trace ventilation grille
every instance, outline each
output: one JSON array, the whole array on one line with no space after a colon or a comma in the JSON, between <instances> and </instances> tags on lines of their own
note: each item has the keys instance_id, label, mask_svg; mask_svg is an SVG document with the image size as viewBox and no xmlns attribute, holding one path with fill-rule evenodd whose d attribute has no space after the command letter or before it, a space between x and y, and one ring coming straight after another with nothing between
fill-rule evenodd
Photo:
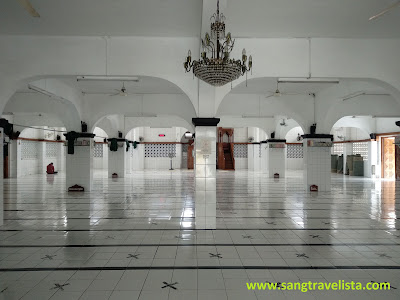
<instances>
[{"instance_id":1,"label":"ventilation grille","mask_svg":"<svg viewBox=\"0 0 400 300\"><path fill-rule=\"evenodd\" d=\"M25 140L21 141L21 159L26 160L28 160L32 159L32 160L40 158L39 157L39 144L38 142L30 141L23 141Z\"/></svg>"},{"instance_id":2,"label":"ventilation grille","mask_svg":"<svg viewBox=\"0 0 400 300\"><path fill-rule=\"evenodd\" d=\"M57 143L46 143L46 158L57 158L59 151L59 144Z\"/></svg>"},{"instance_id":3,"label":"ventilation grille","mask_svg":"<svg viewBox=\"0 0 400 300\"><path fill-rule=\"evenodd\" d=\"M344 153L344 143L334 143L334 146L332 148L332 154L335 154L340 156L341 155Z\"/></svg>"},{"instance_id":4,"label":"ventilation grille","mask_svg":"<svg viewBox=\"0 0 400 300\"><path fill-rule=\"evenodd\" d=\"M363 160L368 160L368 143L366 142L355 142L357 143L353 143L353 153L354 155L359 154L363 157Z\"/></svg>"},{"instance_id":5,"label":"ventilation grille","mask_svg":"<svg viewBox=\"0 0 400 300\"><path fill-rule=\"evenodd\" d=\"M301 144L296 145L290 144L288 144L287 147L287 158L303 158L303 145Z\"/></svg>"},{"instance_id":6,"label":"ventilation grille","mask_svg":"<svg viewBox=\"0 0 400 300\"><path fill-rule=\"evenodd\" d=\"M93 153L93 157L98 158L104 157L103 156L103 144L98 144L96 143L94 147Z\"/></svg>"},{"instance_id":7,"label":"ventilation grille","mask_svg":"<svg viewBox=\"0 0 400 300\"><path fill-rule=\"evenodd\" d=\"M234 158L247 158L248 156L248 146L246 145L238 144L234 144Z\"/></svg>"},{"instance_id":8,"label":"ventilation grille","mask_svg":"<svg viewBox=\"0 0 400 300\"><path fill-rule=\"evenodd\" d=\"M176 144L146 144L145 147L145 157L165 157L167 158L170 157L171 152L173 157L176 157Z\"/></svg>"}]
</instances>

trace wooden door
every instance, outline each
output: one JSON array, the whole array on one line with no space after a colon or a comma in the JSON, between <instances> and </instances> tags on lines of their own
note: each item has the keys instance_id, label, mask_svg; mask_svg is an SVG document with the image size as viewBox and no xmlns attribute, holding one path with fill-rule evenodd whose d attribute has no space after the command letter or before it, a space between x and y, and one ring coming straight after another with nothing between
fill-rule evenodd
<instances>
[{"instance_id":1,"label":"wooden door","mask_svg":"<svg viewBox=\"0 0 400 300\"><path fill-rule=\"evenodd\" d=\"M385 138L382 138L382 178L390 179L394 179L395 177L395 147L394 143L395 141L394 137L389 137Z\"/></svg>"},{"instance_id":2,"label":"wooden door","mask_svg":"<svg viewBox=\"0 0 400 300\"><path fill-rule=\"evenodd\" d=\"M187 165L188 169L194 169L194 158L193 154L194 148L193 144L189 145L188 144L187 161Z\"/></svg>"},{"instance_id":3,"label":"wooden door","mask_svg":"<svg viewBox=\"0 0 400 300\"><path fill-rule=\"evenodd\" d=\"M396 164L395 162L396 166L395 165L396 170L395 172L396 174L396 180L400 180L400 145L396 145L395 148Z\"/></svg>"}]
</instances>

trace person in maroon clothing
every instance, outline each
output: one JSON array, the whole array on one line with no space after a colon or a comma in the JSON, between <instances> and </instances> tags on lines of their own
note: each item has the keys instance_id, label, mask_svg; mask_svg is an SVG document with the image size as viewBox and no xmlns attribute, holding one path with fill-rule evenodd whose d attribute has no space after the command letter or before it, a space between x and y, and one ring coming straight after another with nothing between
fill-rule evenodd
<instances>
[{"instance_id":1,"label":"person in maroon clothing","mask_svg":"<svg viewBox=\"0 0 400 300\"><path fill-rule=\"evenodd\" d=\"M47 174L56 174L59 173L54 170L54 166L52 162L47 166Z\"/></svg>"}]
</instances>

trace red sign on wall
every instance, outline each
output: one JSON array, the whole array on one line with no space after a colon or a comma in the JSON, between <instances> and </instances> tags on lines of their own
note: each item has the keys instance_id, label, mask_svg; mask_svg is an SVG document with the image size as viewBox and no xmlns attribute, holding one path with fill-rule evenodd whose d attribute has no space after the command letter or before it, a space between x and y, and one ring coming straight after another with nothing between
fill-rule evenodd
<instances>
[{"instance_id":1,"label":"red sign on wall","mask_svg":"<svg viewBox=\"0 0 400 300\"><path fill-rule=\"evenodd\" d=\"M165 134L159 134L159 137L165 137Z\"/></svg>"}]
</instances>

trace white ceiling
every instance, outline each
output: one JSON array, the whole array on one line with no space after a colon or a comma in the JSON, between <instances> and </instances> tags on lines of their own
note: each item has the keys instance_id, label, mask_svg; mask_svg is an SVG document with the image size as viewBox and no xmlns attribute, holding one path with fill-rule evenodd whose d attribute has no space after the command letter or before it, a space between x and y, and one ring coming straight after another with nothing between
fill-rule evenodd
<instances>
[{"instance_id":1,"label":"white ceiling","mask_svg":"<svg viewBox=\"0 0 400 300\"><path fill-rule=\"evenodd\" d=\"M0 5L0 34L51 35L61 35L134 36L198 36L200 32L203 8L201 0L31 0L32 4L40 14L42 18L33 18L20 6L16 0L1 0ZM232 32L234 37L334 37L349 38L353 37L370 38L400 38L400 6L376 21L368 22L368 18L392 4L394 0L248 0L227 0L227 7L223 12L227 18L227 30ZM207 0L207 5L216 6L214 1ZM209 20L210 16L203 16L204 20ZM210 8L203 10L208 12Z\"/></svg>"},{"instance_id":2,"label":"white ceiling","mask_svg":"<svg viewBox=\"0 0 400 300\"><path fill-rule=\"evenodd\" d=\"M332 37L349 38L353 37L370 38L381 38L400 37L400 7L397 8L375 21L368 21L369 17L376 14L394 2L394 0L246 0L228 0L226 13L228 30L236 37Z\"/></svg>"},{"instance_id":3,"label":"white ceiling","mask_svg":"<svg viewBox=\"0 0 400 300\"><path fill-rule=\"evenodd\" d=\"M202 1L198 0L29 0L41 17L33 18L20 6L17 0L0 0L0 34L52 35L107 36L198 36L201 23Z\"/></svg>"}]
</instances>

